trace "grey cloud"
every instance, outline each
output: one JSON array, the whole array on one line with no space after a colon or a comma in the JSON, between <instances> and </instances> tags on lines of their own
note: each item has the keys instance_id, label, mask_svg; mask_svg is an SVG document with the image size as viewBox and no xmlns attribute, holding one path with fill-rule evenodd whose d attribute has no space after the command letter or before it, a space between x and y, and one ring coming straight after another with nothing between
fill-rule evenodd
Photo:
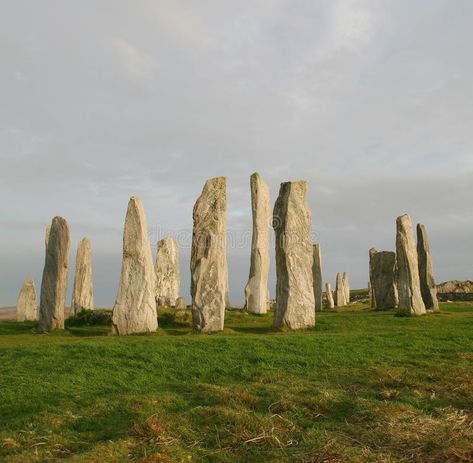
<instances>
[{"instance_id":1,"label":"grey cloud","mask_svg":"<svg viewBox=\"0 0 473 463\"><path fill-rule=\"evenodd\" d=\"M121 232L128 198L134 194L142 197L153 239L158 227L171 231L192 229L192 207L207 177L227 174L229 182L229 228L238 235L250 231L249 174L258 170L270 184L273 202L281 181L304 178L309 181L309 201L313 212L315 236L321 241L326 278L333 281L336 271L350 271L353 286L366 285L368 247L394 248L394 218L405 211L426 225L431 237L438 279L472 278L473 252L468 240L473 225L470 178L473 172L472 41L473 4L469 1L434 0L427 2L352 0L216 2L155 1L125 2L6 0L0 16L2 71L0 75L0 189L2 193L0 259L0 304L13 304L20 284L29 273L41 277L44 227L57 213L70 220L72 237L71 257L75 256L75 244L84 234L93 240L97 302L102 305L112 305L120 268ZM248 270L249 246L228 250L233 300L241 303ZM182 252L183 288L188 291L187 251Z\"/></svg>"}]
</instances>

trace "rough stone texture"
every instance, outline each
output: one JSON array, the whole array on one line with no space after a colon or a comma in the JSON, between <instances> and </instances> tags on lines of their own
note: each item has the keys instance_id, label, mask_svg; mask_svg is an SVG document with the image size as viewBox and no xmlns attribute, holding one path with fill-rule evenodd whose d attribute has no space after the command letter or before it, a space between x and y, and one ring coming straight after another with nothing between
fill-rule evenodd
<instances>
[{"instance_id":1,"label":"rough stone texture","mask_svg":"<svg viewBox=\"0 0 473 463\"><path fill-rule=\"evenodd\" d=\"M163 297L158 297L156 300L157 306L160 307L164 307L168 306L169 300L167 298Z\"/></svg>"},{"instance_id":2,"label":"rough stone texture","mask_svg":"<svg viewBox=\"0 0 473 463\"><path fill-rule=\"evenodd\" d=\"M66 220L61 217L54 217L51 226L46 249L45 263L43 271L40 295L39 326L40 330L45 331L64 328L64 316L67 286L69 242L69 227Z\"/></svg>"},{"instance_id":3,"label":"rough stone texture","mask_svg":"<svg viewBox=\"0 0 473 463\"><path fill-rule=\"evenodd\" d=\"M437 295L437 290L433 270L431 251L427 233L424 225L418 223L417 228L417 246L418 262L420 285L421 293L423 301L427 310L435 311L439 311L439 305Z\"/></svg>"},{"instance_id":4,"label":"rough stone texture","mask_svg":"<svg viewBox=\"0 0 473 463\"><path fill-rule=\"evenodd\" d=\"M315 311L322 311L322 266L321 255L320 244L313 244L313 263L312 267L313 281L313 289L314 293Z\"/></svg>"},{"instance_id":5,"label":"rough stone texture","mask_svg":"<svg viewBox=\"0 0 473 463\"><path fill-rule=\"evenodd\" d=\"M28 278L24 283L21 288L17 301L16 307L17 321L21 322L24 321L36 321L38 318L38 309L35 285L33 278Z\"/></svg>"},{"instance_id":6,"label":"rough stone texture","mask_svg":"<svg viewBox=\"0 0 473 463\"><path fill-rule=\"evenodd\" d=\"M343 278L341 273L337 273L336 281L335 296L335 304L337 307L341 307L346 305L345 294L345 287L343 282Z\"/></svg>"},{"instance_id":7,"label":"rough stone texture","mask_svg":"<svg viewBox=\"0 0 473 463\"><path fill-rule=\"evenodd\" d=\"M249 312L261 314L266 313L269 307L268 296L268 280L270 263L269 248L269 223L271 214L269 188L258 173L254 173L250 178L251 198L253 228L252 235L249 279L245 289L246 308Z\"/></svg>"},{"instance_id":8,"label":"rough stone texture","mask_svg":"<svg viewBox=\"0 0 473 463\"><path fill-rule=\"evenodd\" d=\"M51 224L49 224L46 226L45 235L45 251L47 250L48 242L50 234L51 228Z\"/></svg>"},{"instance_id":9,"label":"rough stone texture","mask_svg":"<svg viewBox=\"0 0 473 463\"><path fill-rule=\"evenodd\" d=\"M369 252L369 261L370 283L372 307L382 310L391 309L397 307L398 303L398 297L395 278L396 258L395 252L385 251L378 252L374 247Z\"/></svg>"},{"instance_id":10,"label":"rough stone texture","mask_svg":"<svg viewBox=\"0 0 473 463\"><path fill-rule=\"evenodd\" d=\"M335 305L334 303L334 299L332 290L331 285L330 283L326 283L325 288L326 286L326 296L329 307L329 308L333 309Z\"/></svg>"},{"instance_id":11,"label":"rough stone texture","mask_svg":"<svg viewBox=\"0 0 473 463\"><path fill-rule=\"evenodd\" d=\"M437 285L437 293L440 294L463 294L461 293L468 294L473 293L473 281L467 280L463 281L457 280L452 280L450 281L444 282Z\"/></svg>"},{"instance_id":12,"label":"rough stone texture","mask_svg":"<svg viewBox=\"0 0 473 463\"><path fill-rule=\"evenodd\" d=\"M85 309L93 310L94 306L93 295L92 266L92 251L90 239L84 238L78 244L76 259L76 266L74 282L71 305L71 315L75 315Z\"/></svg>"},{"instance_id":13,"label":"rough stone texture","mask_svg":"<svg viewBox=\"0 0 473 463\"><path fill-rule=\"evenodd\" d=\"M315 322L314 295L312 270L313 254L311 231L312 223L310 210L306 200L307 188L307 182L303 181L281 183L279 194L274 207L273 216L273 226L275 231L276 251L276 274L277 278L276 291L276 303L273 323L273 327L277 329L284 327L291 329L298 329L314 326Z\"/></svg>"},{"instance_id":14,"label":"rough stone texture","mask_svg":"<svg viewBox=\"0 0 473 463\"><path fill-rule=\"evenodd\" d=\"M156 300L164 298L167 306L174 306L175 302L179 295L180 285L179 254L179 247L177 241L173 238L165 238L157 241L156 272L157 283L156 290Z\"/></svg>"},{"instance_id":15,"label":"rough stone texture","mask_svg":"<svg viewBox=\"0 0 473 463\"><path fill-rule=\"evenodd\" d=\"M206 333L223 330L226 301L228 286L228 274L226 252L227 208L226 177L217 177L207 181L200 196L196 201L193 211L193 232L191 256L191 286L193 331Z\"/></svg>"},{"instance_id":16,"label":"rough stone texture","mask_svg":"<svg viewBox=\"0 0 473 463\"><path fill-rule=\"evenodd\" d=\"M342 279L343 283L345 298L345 303L348 304L350 303L350 294L349 277L347 272L344 272L343 275Z\"/></svg>"},{"instance_id":17,"label":"rough stone texture","mask_svg":"<svg viewBox=\"0 0 473 463\"><path fill-rule=\"evenodd\" d=\"M184 297L177 297L175 305L176 309L186 309L186 302Z\"/></svg>"},{"instance_id":18,"label":"rough stone texture","mask_svg":"<svg viewBox=\"0 0 473 463\"><path fill-rule=\"evenodd\" d=\"M129 202L125 220L123 240L123 256L120 283L116 300L113 310L112 320L113 332L120 335L151 332L155 331L158 326L155 296L156 290L156 276L147 229L147 223L143 206L139 198L133 196Z\"/></svg>"},{"instance_id":19,"label":"rough stone texture","mask_svg":"<svg viewBox=\"0 0 473 463\"><path fill-rule=\"evenodd\" d=\"M407 309L410 309L411 313L418 315L425 314L426 312L425 306L421 296L419 274L417 252L413 234L412 224L410 218L407 214L397 218L396 225L397 225L396 242L396 283L398 291L399 307Z\"/></svg>"}]
</instances>

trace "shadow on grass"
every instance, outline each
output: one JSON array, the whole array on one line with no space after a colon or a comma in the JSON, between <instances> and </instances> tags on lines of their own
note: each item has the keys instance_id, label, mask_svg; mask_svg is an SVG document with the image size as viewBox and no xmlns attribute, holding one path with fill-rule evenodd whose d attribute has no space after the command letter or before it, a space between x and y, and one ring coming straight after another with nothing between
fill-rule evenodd
<instances>
[{"instance_id":1,"label":"shadow on grass","mask_svg":"<svg viewBox=\"0 0 473 463\"><path fill-rule=\"evenodd\" d=\"M22 322L12 321L4 321L0 323L0 335L28 334L32 334L36 332L37 323L33 321Z\"/></svg>"}]
</instances>

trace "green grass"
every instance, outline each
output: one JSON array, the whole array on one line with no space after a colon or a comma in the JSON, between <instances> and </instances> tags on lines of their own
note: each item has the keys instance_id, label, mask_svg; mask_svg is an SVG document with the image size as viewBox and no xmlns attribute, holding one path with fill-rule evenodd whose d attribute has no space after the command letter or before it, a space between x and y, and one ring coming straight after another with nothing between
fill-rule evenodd
<instances>
[{"instance_id":1,"label":"green grass","mask_svg":"<svg viewBox=\"0 0 473 463\"><path fill-rule=\"evenodd\" d=\"M442 304L442 313L418 317L394 317L392 312L374 312L359 304L337 311L318 314L316 328L303 332L276 333L270 330L272 314L260 316L229 310L224 333L215 335L191 335L188 313L177 319L169 309L160 315L160 329L156 335L121 337L109 336L110 326L75 326L57 333L37 334L33 323L0 322L0 462L6 462L218 462L303 462L307 463L366 462L473 462L473 304Z\"/></svg>"}]
</instances>

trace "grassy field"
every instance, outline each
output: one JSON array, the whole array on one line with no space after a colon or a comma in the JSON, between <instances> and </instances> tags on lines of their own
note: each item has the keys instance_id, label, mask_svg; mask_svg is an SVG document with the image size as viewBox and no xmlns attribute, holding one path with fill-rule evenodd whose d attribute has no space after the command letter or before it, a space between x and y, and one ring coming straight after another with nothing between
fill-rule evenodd
<instances>
[{"instance_id":1,"label":"grassy field","mask_svg":"<svg viewBox=\"0 0 473 463\"><path fill-rule=\"evenodd\" d=\"M418 318L399 318L390 313L374 312L359 303L343 311L318 314L316 329L295 333L273 333L270 328L272 315L256 316L236 311L228 312L225 332L217 335L192 335L186 318L177 322L170 311L162 314L157 335L121 337L108 336L108 326L78 327L52 334L37 334L33 323L0 322L0 462L6 462L230 462L301 462L310 463L361 462L473 462L473 304L442 304L442 313Z\"/></svg>"}]
</instances>

